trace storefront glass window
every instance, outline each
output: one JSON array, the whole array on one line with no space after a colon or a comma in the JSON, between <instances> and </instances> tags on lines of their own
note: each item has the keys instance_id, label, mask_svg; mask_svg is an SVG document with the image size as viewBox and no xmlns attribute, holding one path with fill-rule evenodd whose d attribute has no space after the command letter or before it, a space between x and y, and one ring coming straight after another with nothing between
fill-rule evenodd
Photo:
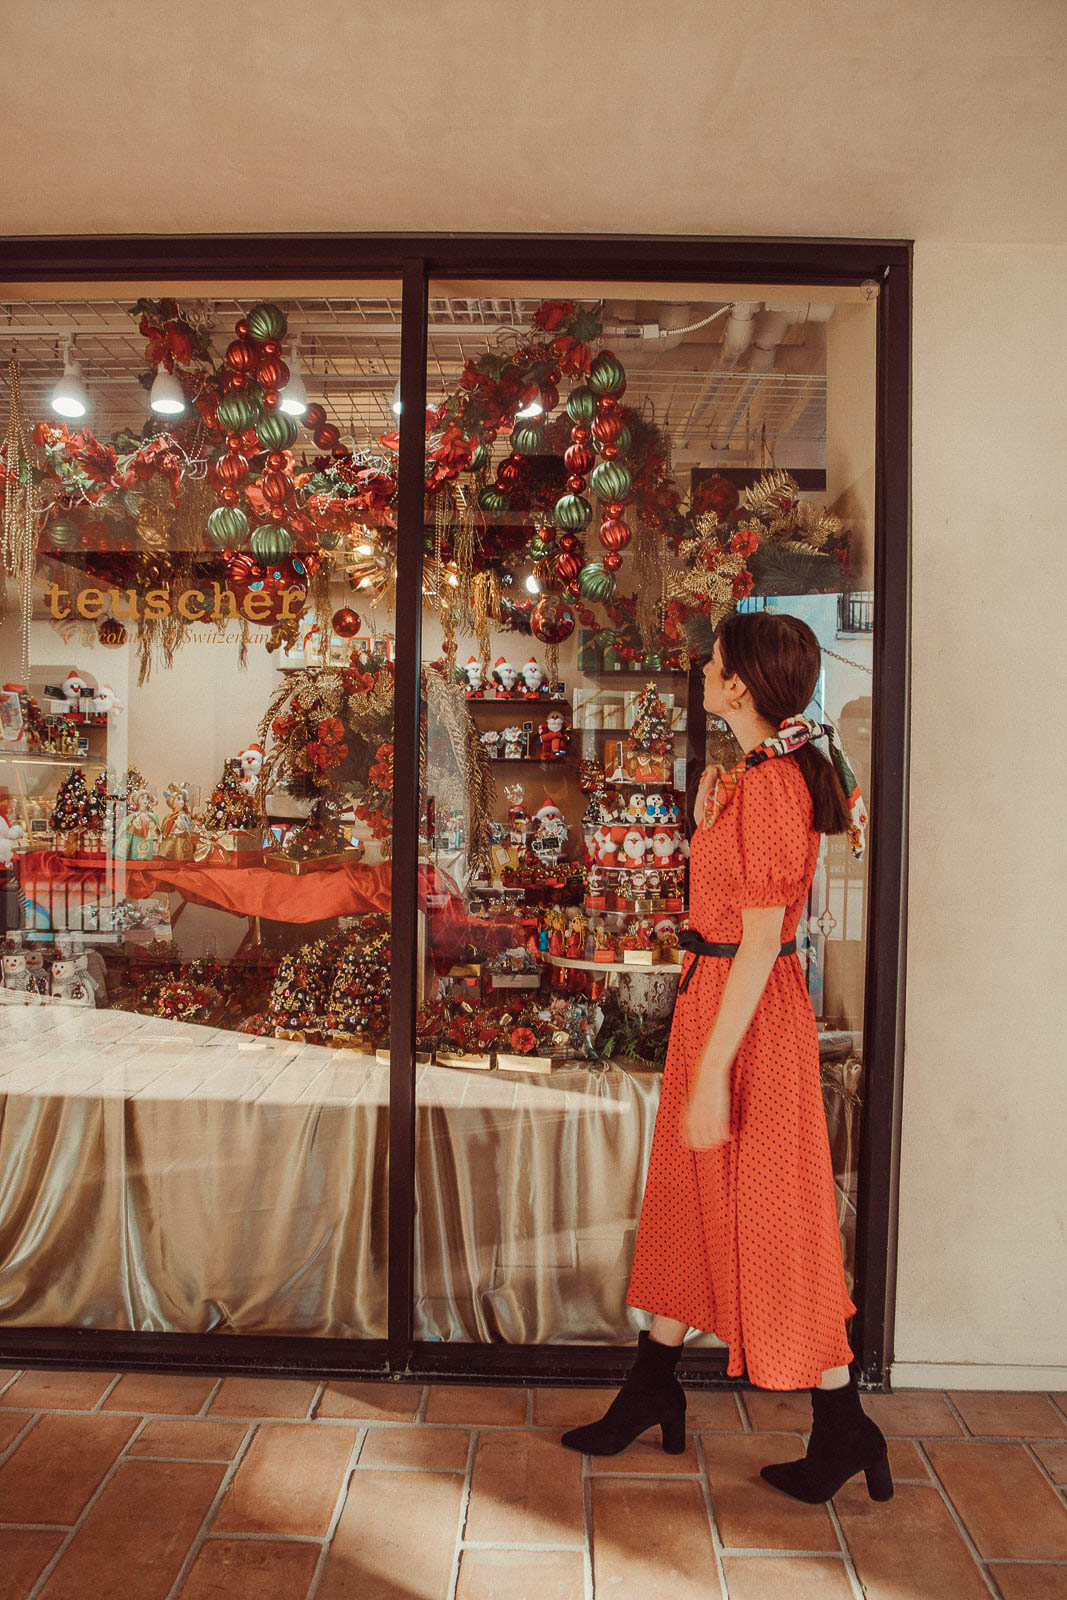
<instances>
[{"instance_id":1,"label":"storefront glass window","mask_svg":"<svg viewBox=\"0 0 1067 1600\"><path fill-rule=\"evenodd\" d=\"M11 412L4 449L4 530L9 602L2 629L0 836L4 946L0 1017L0 1318L5 1325L370 1338L385 1335L389 985L394 616L389 570L396 481L394 397L401 349L397 285L320 285L294 293L209 285L146 299L136 286L10 301L1 307L12 359L0 374L0 418Z\"/></svg>"},{"instance_id":2,"label":"storefront glass window","mask_svg":"<svg viewBox=\"0 0 1067 1600\"><path fill-rule=\"evenodd\" d=\"M624 1303L688 911L686 834L694 785L707 760L730 766L739 754L726 727L704 717L699 676L718 622L737 607L783 609L808 621L823 647L823 673L809 714L836 724L868 792L873 657L874 312L859 292L619 285L441 284L431 286L427 381L427 491L423 577L422 863L447 932L420 966L415 1337L450 1341L628 1343L645 1317ZM862 1061L866 875L839 838L824 843L799 943L816 1017L847 1277L852 1286Z\"/></svg>"}]
</instances>

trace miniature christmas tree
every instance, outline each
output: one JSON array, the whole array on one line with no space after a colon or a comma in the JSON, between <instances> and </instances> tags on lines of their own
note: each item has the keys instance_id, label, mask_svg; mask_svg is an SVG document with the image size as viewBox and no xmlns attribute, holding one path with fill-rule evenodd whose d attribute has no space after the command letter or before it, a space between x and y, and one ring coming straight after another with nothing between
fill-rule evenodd
<instances>
[{"instance_id":1,"label":"miniature christmas tree","mask_svg":"<svg viewBox=\"0 0 1067 1600\"><path fill-rule=\"evenodd\" d=\"M113 801L108 789L106 773L100 773L96 779L86 801L83 826L86 830L95 834L103 834L108 824Z\"/></svg>"},{"instance_id":2,"label":"miniature christmas tree","mask_svg":"<svg viewBox=\"0 0 1067 1600\"><path fill-rule=\"evenodd\" d=\"M326 1022L328 1030L334 1035L360 1038L375 1047L388 1036L390 1024L390 919L381 913L363 917L357 930L351 934L338 963L331 990Z\"/></svg>"},{"instance_id":3,"label":"miniature christmas tree","mask_svg":"<svg viewBox=\"0 0 1067 1600\"><path fill-rule=\"evenodd\" d=\"M259 818L253 799L242 786L239 770L235 764L228 761L221 777L212 792L205 809L205 822L208 829L219 832L230 831L256 831L259 825Z\"/></svg>"},{"instance_id":4,"label":"miniature christmas tree","mask_svg":"<svg viewBox=\"0 0 1067 1600\"><path fill-rule=\"evenodd\" d=\"M92 826L87 817L91 804L82 768L72 766L68 775L64 780L56 796L50 821L52 829L57 833L75 833Z\"/></svg>"},{"instance_id":5,"label":"miniature christmas tree","mask_svg":"<svg viewBox=\"0 0 1067 1600\"><path fill-rule=\"evenodd\" d=\"M266 1019L273 1028L287 1032L318 1032L324 1029L338 956L343 946L336 937L311 941L282 958L272 990Z\"/></svg>"},{"instance_id":6,"label":"miniature christmas tree","mask_svg":"<svg viewBox=\"0 0 1067 1600\"><path fill-rule=\"evenodd\" d=\"M627 749L631 754L654 755L663 755L672 749L673 744L670 715L657 693L654 682L650 681L640 694L627 738Z\"/></svg>"}]
</instances>

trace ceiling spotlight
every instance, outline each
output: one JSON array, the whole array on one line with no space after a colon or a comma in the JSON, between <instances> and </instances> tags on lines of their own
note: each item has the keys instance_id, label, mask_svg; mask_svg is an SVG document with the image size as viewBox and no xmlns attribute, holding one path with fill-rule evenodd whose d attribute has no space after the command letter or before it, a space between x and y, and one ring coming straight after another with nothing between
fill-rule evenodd
<instances>
[{"instance_id":1,"label":"ceiling spotlight","mask_svg":"<svg viewBox=\"0 0 1067 1600\"><path fill-rule=\"evenodd\" d=\"M392 394L391 409L395 415L400 416L402 409L402 405L400 395L400 379L398 378Z\"/></svg>"},{"instance_id":2,"label":"ceiling spotlight","mask_svg":"<svg viewBox=\"0 0 1067 1600\"><path fill-rule=\"evenodd\" d=\"M525 580L525 589L532 595L539 595L541 592L541 586L536 576L531 573Z\"/></svg>"},{"instance_id":3,"label":"ceiling spotlight","mask_svg":"<svg viewBox=\"0 0 1067 1600\"><path fill-rule=\"evenodd\" d=\"M543 407L539 400L534 399L527 406L516 413L516 420L521 419L532 418L543 414Z\"/></svg>"},{"instance_id":4,"label":"ceiling spotlight","mask_svg":"<svg viewBox=\"0 0 1067 1600\"><path fill-rule=\"evenodd\" d=\"M152 410L158 414L168 416L181 414L186 408L186 400L180 383L174 373L160 367L153 382L150 393L150 405Z\"/></svg>"},{"instance_id":5,"label":"ceiling spotlight","mask_svg":"<svg viewBox=\"0 0 1067 1600\"><path fill-rule=\"evenodd\" d=\"M82 374L81 365L74 356L72 342L67 341L64 351L64 367L62 376L54 388L51 399L51 407L58 415L69 418L79 418L87 413L89 406L88 397Z\"/></svg>"},{"instance_id":6,"label":"ceiling spotlight","mask_svg":"<svg viewBox=\"0 0 1067 1600\"><path fill-rule=\"evenodd\" d=\"M308 408L308 397L303 378L299 350L294 350L290 365L290 378L279 397L279 409L296 417L302 417Z\"/></svg>"}]
</instances>

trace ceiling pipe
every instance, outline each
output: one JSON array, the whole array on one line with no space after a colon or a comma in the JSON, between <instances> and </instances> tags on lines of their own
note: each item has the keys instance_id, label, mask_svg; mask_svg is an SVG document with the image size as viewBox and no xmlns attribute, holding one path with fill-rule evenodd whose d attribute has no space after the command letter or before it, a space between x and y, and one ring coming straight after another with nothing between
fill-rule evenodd
<instances>
[{"instance_id":1,"label":"ceiling pipe","mask_svg":"<svg viewBox=\"0 0 1067 1600\"><path fill-rule=\"evenodd\" d=\"M732 370L751 343L757 315L761 307L761 302L737 302L732 309L724 331L719 366L720 370Z\"/></svg>"},{"instance_id":2,"label":"ceiling pipe","mask_svg":"<svg viewBox=\"0 0 1067 1600\"><path fill-rule=\"evenodd\" d=\"M765 307L753 337L749 357L749 370L753 372L768 372L772 370L777 347L794 320L792 315L793 307L788 312L780 308L775 310Z\"/></svg>"}]
</instances>

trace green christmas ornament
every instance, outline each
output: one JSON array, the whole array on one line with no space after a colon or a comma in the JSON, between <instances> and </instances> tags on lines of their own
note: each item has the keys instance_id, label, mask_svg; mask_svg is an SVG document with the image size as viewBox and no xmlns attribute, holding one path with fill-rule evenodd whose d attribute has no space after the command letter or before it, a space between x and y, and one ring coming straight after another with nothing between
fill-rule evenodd
<instances>
[{"instance_id":1,"label":"green christmas ornament","mask_svg":"<svg viewBox=\"0 0 1067 1600\"><path fill-rule=\"evenodd\" d=\"M594 493L604 502L615 501L624 502L632 489L632 480L630 472L621 461L615 459L603 461L597 465L591 474L590 486Z\"/></svg>"},{"instance_id":2,"label":"green christmas ornament","mask_svg":"<svg viewBox=\"0 0 1067 1600\"><path fill-rule=\"evenodd\" d=\"M220 423L229 433L239 433L255 424L259 416L260 410L258 399L245 390L225 395L218 404L217 415Z\"/></svg>"},{"instance_id":3,"label":"green christmas ornament","mask_svg":"<svg viewBox=\"0 0 1067 1600\"><path fill-rule=\"evenodd\" d=\"M592 360L587 380L589 388L596 395L617 395L625 389L626 379L624 368L615 355L604 350Z\"/></svg>"},{"instance_id":4,"label":"green christmas ornament","mask_svg":"<svg viewBox=\"0 0 1067 1600\"><path fill-rule=\"evenodd\" d=\"M510 508L510 501L508 495L490 486L481 491L478 502L480 509L491 515L506 513Z\"/></svg>"},{"instance_id":5,"label":"green christmas ornament","mask_svg":"<svg viewBox=\"0 0 1067 1600\"><path fill-rule=\"evenodd\" d=\"M253 307L248 313L245 319L249 337L257 343L261 344L270 340L281 341L287 332L287 318L284 312L274 303L260 303Z\"/></svg>"},{"instance_id":6,"label":"green christmas ornament","mask_svg":"<svg viewBox=\"0 0 1067 1600\"><path fill-rule=\"evenodd\" d=\"M583 496L576 494L566 494L557 501L554 510L554 520L560 529L575 533L583 532L589 525L592 515L591 505Z\"/></svg>"},{"instance_id":7,"label":"green christmas ornament","mask_svg":"<svg viewBox=\"0 0 1067 1600\"><path fill-rule=\"evenodd\" d=\"M581 385L574 388L568 397L566 404L567 413L572 423L589 426L596 414L596 396L588 386Z\"/></svg>"},{"instance_id":8,"label":"green christmas ornament","mask_svg":"<svg viewBox=\"0 0 1067 1600\"><path fill-rule=\"evenodd\" d=\"M318 534L318 543L321 548L328 551L336 550L340 546L342 538L341 531L334 529L321 529Z\"/></svg>"},{"instance_id":9,"label":"green christmas ornament","mask_svg":"<svg viewBox=\"0 0 1067 1600\"><path fill-rule=\"evenodd\" d=\"M616 590L616 580L614 574L607 570L601 562L589 562L582 567L578 579L578 587L581 594L590 601L604 603L612 598Z\"/></svg>"},{"instance_id":10,"label":"green christmas ornament","mask_svg":"<svg viewBox=\"0 0 1067 1600\"><path fill-rule=\"evenodd\" d=\"M617 642L618 636L614 629L605 628L597 631L593 636L590 642L598 651L604 651L613 648Z\"/></svg>"},{"instance_id":11,"label":"green christmas ornament","mask_svg":"<svg viewBox=\"0 0 1067 1600\"><path fill-rule=\"evenodd\" d=\"M298 436L298 424L296 418L287 412L275 410L266 412L256 424L256 430L260 443L265 451L283 451L291 448Z\"/></svg>"},{"instance_id":12,"label":"green christmas ornament","mask_svg":"<svg viewBox=\"0 0 1067 1600\"><path fill-rule=\"evenodd\" d=\"M219 506L208 517L207 528L210 539L216 548L220 550L239 548L249 534L249 521L244 511L238 507Z\"/></svg>"},{"instance_id":13,"label":"green christmas ornament","mask_svg":"<svg viewBox=\"0 0 1067 1600\"><path fill-rule=\"evenodd\" d=\"M544 430L540 425L532 422L517 423L511 433L510 441L513 451L519 455L528 456L540 454L544 447Z\"/></svg>"},{"instance_id":14,"label":"green christmas ornament","mask_svg":"<svg viewBox=\"0 0 1067 1600\"><path fill-rule=\"evenodd\" d=\"M476 447L472 455L470 465L471 471L477 471L482 469L488 464L489 454L484 444L479 443Z\"/></svg>"},{"instance_id":15,"label":"green christmas ornament","mask_svg":"<svg viewBox=\"0 0 1067 1600\"><path fill-rule=\"evenodd\" d=\"M46 531L47 537L54 548L61 549L73 549L79 542L79 526L74 519L67 517L59 517L52 520L48 525Z\"/></svg>"},{"instance_id":16,"label":"green christmas ornament","mask_svg":"<svg viewBox=\"0 0 1067 1600\"><path fill-rule=\"evenodd\" d=\"M252 536L251 543L252 552L259 561L269 565L282 561L292 553L292 538L288 530L283 526L271 523L267 523L256 529Z\"/></svg>"}]
</instances>

